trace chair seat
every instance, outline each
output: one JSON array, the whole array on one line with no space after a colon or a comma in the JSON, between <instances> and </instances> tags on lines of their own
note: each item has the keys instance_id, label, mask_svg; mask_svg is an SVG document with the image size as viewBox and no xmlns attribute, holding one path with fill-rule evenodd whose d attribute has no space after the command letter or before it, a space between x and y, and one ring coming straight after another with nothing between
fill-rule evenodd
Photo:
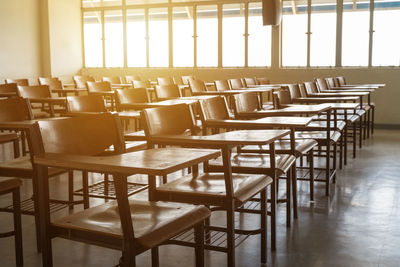
<instances>
[{"instance_id":1,"label":"chair seat","mask_svg":"<svg viewBox=\"0 0 400 267\"><path fill-rule=\"evenodd\" d=\"M313 127L317 128L321 128L321 130L326 129L327 125L327 121L312 121L311 123L306 126L309 128L313 128ZM337 130L341 131L345 128L346 124L344 121L345 120L337 120L337 125L336 123ZM331 129L334 129L335 125L336 124L332 121L331 120L330 125Z\"/></svg>"},{"instance_id":2,"label":"chair seat","mask_svg":"<svg viewBox=\"0 0 400 267\"><path fill-rule=\"evenodd\" d=\"M150 248L156 246L198 223L210 216L210 210L203 206L197 206L188 204L144 201L136 200L129 200L131 215L135 237L135 241L145 248ZM51 225L58 228L64 228L69 230L67 235L73 238L74 231L98 234L122 240L123 236L117 202L113 201L108 203L93 207L54 221Z\"/></svg>"},{"instance_id":3,"label":"chair seat","mask_svg":"<svg viewBox=\"0 0 400 267\"><path fill-rule=\"evenodd\" d=\"M191 202L208 203L211 205L224 205L226 198L226 190L224 177L224 173L205 173L193 179L193 175L188 175L177 179L157 187L157 194L169 201L181 201L187 199L191 199ZM265 175L241 174L232 174L233 194L236 207L240 206L249 199L272 183L272 178Z\"/></svg>"},{"instance_id":4,"label":"chair seat","mask_svg":"<svg viewBox=\"0 0 400 267\"><path fill-rule=\"evenodd\" d=\"M253 173L258 174L262 173L271 175L272 173L270 158L269 154L251 153L232 153L231 160L232 172L247 173ZM281 174L286 173L295 161L297 159L293 156L288 154L277 154L276 157L276 169L280 175ZM223 168L223 165L221 156L217 159L213 160L209 162L209 167L213 170L219 167L222 172Z\"/></svg>"},{"instance_id":5,"label":"chair seat","mask_svg":"<svg viewBox=\"0 0 400 267\"><path fill-rule=\"evenodd\" d=\"M50 114L46 112L39 110L32 110L33 115L34 119L36 119L49 118L50 116Z\"/></svg>"},{"instance_id":6,"label":"chair seat","mask_svg":"<svg viewBox=\"0 0 400 267\"><path fill-rule=\"evenodd\" d=\"M125 140L128 141L144 141L146 140L145 133L143 130L141 131L129 132L125 132L124 135Z\"/></svg>"},{"instance_id":7,"label":"chair seat","mask_svg":"<svg viewBox=\"0 0 400 267\"><path fill-rule=\"evenodd\" d=\"M16 178L0 177L0 194L2 194L14 189L15 189L21 186L22 183L20 179Z\"/></svg>"},{"instance_id":8,"label":"chair seat","mask_svg":"<svg viewBox=\"0 0 400 267\"><path fill-rule=\"evenodd\" d=\"M318 144L316 140L310 139L302 139L298 140L295 140L295 151L296 157L298 157L305 154L311 150ZM275 151L278 153L290 153L291 148L290 141L291 140L284 140L280 139L282 140L275 141ZM269 152L269 146L262 146L248 145L250 146L245 146L241 148L241 151L247 153L247 152L254 153L265 153Z\"/></svg>"},{"instance_id":9,"label":"chair seat","mask_svg":"<svg viewBox=\"0 0 400 267\"><path fill-rule=\"evenodd\" d=\"M319 143L323 141L326 141L327 137L327 131L306 131L302 132L297 132L295 133L295 137L296 139L300 138L309 139L314 139L318 141ZM331 131L330 141L335 142L335 143L339 140L341 135L340 132L336 131Z\"/></svg>"},{"instance_id":10,"label":"chair seat","mask_svg":"<svg viewBox=\"0 0 400 267\"><path fill-rule=\"evenodd\" d=\"M24 157L19 157L8 161L2 162L0 166L0 176L4 176L11 177L17 176L23 178L32 178L33 172L31 161L29 156L22 156ZM50 177L61 174L67 171L64 170L55 168L48 168L48 174Z\"/></svg>"},{"instance_id":11,"label":"chair seat","mask_svg":"<svg viewBox=\"0 0 400 267\"><path fill-rule=\"evenodd\" d=\"M269 110L274 109L274 107L272 103L265 103L262 105L262 109L265 110Z\"/></svg>"},{"instance_id":12,"label":"chair seat","mask_svg":"<svg viewBox=\"0 0 400 267\"><path fill-rule=\"evenodd\" d=\"M17 133L0 133L0 143L11 142L19 139L19 134Z\"/></svg>"}]
</instances>

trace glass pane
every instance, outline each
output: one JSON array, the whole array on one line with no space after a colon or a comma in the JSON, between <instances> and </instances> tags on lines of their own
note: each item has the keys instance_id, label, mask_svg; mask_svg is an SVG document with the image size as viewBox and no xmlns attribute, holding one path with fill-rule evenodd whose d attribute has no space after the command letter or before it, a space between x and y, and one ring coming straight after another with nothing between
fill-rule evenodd
<instances>
[{"instance_id":1,"label":"glass pane","mask_svg":"<svg viewBox=\"0 0 400 267\"><path fill-rule=\"evenodd\" d=\"M398 1L375 1L374 24L373 49L372 66L400 66L400 34L399 30L400 20L400 6Z\"/></svg>"},{"instance_id":2,"label":"glass pane","mask_svg":"<svg viewBox=\"0 0 400 267\"><path fill-rule=\"evenodd\" d=\"M197 66L202 67L218 67L218 28L217 9L217 5L211 6L197 6Z\"/></svg>"},{"instance_id":3,"label":"glass pane","mask_svg":"<svg viewBox=\"0 0 400 267\"><path fill-rule=\"evenodd\" d=\"M193 7L174 7L173 10L173 63L174 67L193 67L194 61L194 51L193 28Z\"/></svg>"},{"instance_id":4,"label":"glass pane","mask_svg":"<svg viewBox=\"0 0 400 267\"><path fill-rule=\"evenodd\" d=\"M132 10L127 10L127 61L128 67L145 67L147 63L146 54L146 28L144 10L142 9L136 9Z\"/></svg>"},{"instance_id":5,"label":"glass pane","mask_svg":"<svg viewBox=\"0 0 400 267\"><path fill-rule=\"evenodd\" d=\"M343 11L342 46L342 66L368 66L369 35L369 19L370 15L369 10L369 2L361 1L354 2L353 0L348 0L344 2Z\"/></svg>"},{"instance_id":6,"label":"glass pane","mask_svg":"<svg viewBox=\"0 0 400 267\"><path fill-rule=\"evenodd\" d=\"M135 5L151 4L164 3L168 3L168 0L126 0L126 4L129 5L133 5L137 4Z\"/></svg>"},{"instance_id":7,"label":"glass pane","mask_svg":"<svg viewBox=\"0 0 400 267\"><path fill-rule=\"evenodd\" d=\"M335 66L336 37L336 2L328 1L316 0L312 0L311 23L311 28L310 61L310 66Z\"/></svg>"},{"instance_id":8,"label":"glass pane","mask_svg":"<svg viewBox=\"0 0 400 267\"><path fill-rule=\"evenodd\" d=\"M105 31L105 63L106 67L123 67L124 63L124 57L123 52L124 54L123 43L123 30L122 15L122 11L119 10L113 11L104 11Z\"/></svg>"},{"instance_id":9,"label":"glass pane","mask_svg":"<svg viewBox=\"0 0 400 267\"><path fill-rule=\"evenodd\" d=\"M284 1L283 4L282 32L282 66L307 66L307 3L298 3L294 6L292 5L292 1Z\"/></svg>"},{"instance_id":10,"label":"glass pane","mask_svg":"<svg viewBox=\"0 0 400 267\"><path fill-rule=\"evenodd\" d=\"M223 23L222 35L223 41L222 39L223 65L225 67L229 67L244 66L244 32L245 28L244 9L244 4L228 4L223 6L223 18L222 25Z\"/></svg>"},{"instance_id":11,"label":"glass pane","mask_svg":"<svg viewBox=\"0 0 400 267\"><path fill-rule=\"evenodd\" d=\"M95 7L112 6L118 6L122 5L122 1L120 0L84 0L82 1L82 5L84 8Z\"/></svg>"},{"instance_id":12,"label":"glass pane","mask_svg":"<svg viewBox=\"0 0 400 267\"><path fill-rule=\"evenodd\" d=\"M248 40L248 66L271 66L271 26L263 26L262 19L262 3L250 3L249 6L248 31L249 35Z\"/></svg>"},{"instance_id":13,"label":"glass pane","mask_svg":"<svg viewBox=\"0 0 400 267\"><path fill-rule=\"evenodd\" d=\"M102 37L101 12L97 11L98 12L84 12L84 43L85 59L85 63L86 67L103 67Z\"/></svg>"},{"instance_id":14,"label":"glass pane","mask_svg":"<svg viewBox=\"0 0 400 267\"><path fill-rule=\"evenodd\" d=\"M167 8L161 8L157 9L149 9L149 61L150 67L169 67L169 54L168 31L168 12Z\"/></svg>"}]
</instances>

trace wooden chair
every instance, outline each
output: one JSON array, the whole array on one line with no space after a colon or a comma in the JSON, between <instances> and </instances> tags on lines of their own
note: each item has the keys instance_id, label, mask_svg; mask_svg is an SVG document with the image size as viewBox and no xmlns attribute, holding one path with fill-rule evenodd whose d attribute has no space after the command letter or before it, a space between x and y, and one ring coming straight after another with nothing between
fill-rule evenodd
<instances>
[{"instance_id":1,"label":"wooden chair","mask_svg":"<svg viewBox=\"0 0 400 267\"><path fill-rule=\"evenodd\" d=\"M181 76L182 84L187 85L189 85L189 81L192 80L196 80L196 79L193 75L190 75L186 76Z\"/></svg>"},{"instance_id":2,"label":"wooden chair","mask_svg":"<svg viewBox=\"0 0 400 267\"><path fill-rule=\"evenodd\" d=\"M228 80L230 87L230 89L235 90L239 89L243 89L245 86L243 83L241 79L230 79Z\"/></svg>"},{"instance_id":3,"label":"wooden chair","mask_svg":"<svg viewBox=\"0 0 400 267\"><path fill-rule=\"evenodd\" d=\"M215 87L217 91L231 90L229 89L231 89L229 84L228 80L216 80L215 82L214 80Z\"/></svg>"},{"instance_id":4,"label":"wooden chair","mask_svg":"<svg viewBox=\"0 0 400 267\"><path fill-rule=\"evenodd\" d=\"M173 84L171 85L156 85L155 90L155 94L156 98L158 101L176 98L182 97L181 92L178 86L178 85Z\"/></svg>"},{"instance_id":5,"label":"wooden chair","mask_svg":"<svg viewBox=\"0 0 400 267\"><path fill-rule=\"evenodd\" d=\"M150 98L148 92L146 88L135 88L133 89L117 89L116 92L116 96L117 110L119 111L132 109L132 104L139 103L150 103Z\"/></svg>"},{"instance_id":6,"label":"wooden chair","mask_svg":"<svg viewBox=\"0 0 400 267\"><path fill-rule=\"evenodd\" d=\"M13 231L5 232L0 233L0 238L5 237L14 236L14 241L16 262L16 266L23 266L23 257L22 234L21 218L20 201L20 187L22 183L19 179L15 178L4 178L0 177L0 195L4 195L12 192L13 205L14 209L13 210L13 221L14 227Z\"/></svg>"},{"instance_id":7,"label":"wooden chair","mask_svg":"<svg viewBox=\"0 0 400 267\"><path fill-rule=\"evenodd\" d=\"M341 133L327 126L331 124L331 110L327 109L326 126L307 127L296 132L296 139L313 139L317 141L320 148L324 147L326 148L323 154L316 154L325 156L325 168L313 168L317 170L325 172L325 179L316 179L313 181L325 182L326 195L330 195L330 185L331 181L335 182L336 173L337 155L337 150L338 142L341 137ZM256 98L252 92L247 92L240 94L234 95L234 110L235 118L246 119L263 118L261 117L275 116L269 111L257 111L255 107ZM333 160L331 165L331 159ZM300 177L299 180L303 180Z\"/></svg>"},{"instance_id":8,"label":"wooden chair","mask_svg":"<svg viewBox=\"0 0 400 267\"><path fill-rule=\"evenodd\" d=\"M0 84L0 98L3 97L14 97L18 95L18 87L16 83L8 83L4 84Z\"/></svg>"},{"instance_id":9,"label":"wooden chair","mask_svg":"<svg viewBox=\"0 0 400 267\"><path fill-rule=\"evenodd\" d=\"M113 89L112 91L111 83L107 81L93 82L88 81L87 84L88 94L97 94L102 95L106 102L106 108L111 111L115 110L115 105L116 107L115 100L115 95Z\"/></svg>"},{"instance_id":10,"label":"wooden chair","mask_svg":"<svg viewBox=\"0 0 400 267\"><path fill-rule=\"evenodd\" d=\"M61 114L65 113L66 109L64 105L64 101L61 100L57 103L53 103L51 91L48 85L38 85L36 86L18 86L18 93L20 97L31 99L43 99L43 103L31 103L32 110L35 118L43 118L55 116L55 114ZM61 102L64 106L58 106Z\"/></svg>"},{"instance_id":11,"label":"wooden chair","mask_svg":"<svg viewBox=\"0 0 400 267\"><path fill-rule=\"evenodd\" d=\"M95 82L95 80L92 76L88 75L76 75L72 77L76 88L85 89L87 89L87 83L88 81L92 82Z\"/></svg>"},{"instance_id":12,"label":"wooden chair","mask_svg":"<svg viewBox=\"0 0 400 267\"><path fill-rule=\"evenodd\" d=\"M151 88L151 84L150 81L146 80L143 81L139 80L135 80L131 83L133 84L133 88Z\"/></svg>"},{"instance_id":13,"label":"wooden chair","mask_svg":"<svg viewBox=\"0 0 400 267\"><path fill-rule=\"evenodd\" d=\"M166 203L137 200L129 200L127 193L127 177L117 172L113 172L117 201L107 203L97 206L54 220L50 219L49 212L46 174L46 167L37 164L38 176L43 178L39 181L45 185L38 187L43 196L40 207L43 215L42 225L46 232L43 238L43 265L52 267L52 238L59 237L122 251L122 256L120 260L122 266L135 266L135 256L151 248L153 265L158 266L158 252L157 247L178 234L191 228L195 228L195 244L191 243L196 252L196 266L204 266L203 253L203 228L204 220L209 217L210 212L206 207L172 203ZM122 133L118 118L108 112L93 116L85 116L48 121L40 121L32 127L31 142L36 144L33 149L35 155L41 155L45 153L60 153L63 159L71 155L74 157L101 156L98 158L106 164L107 157L102 156L110 146L114 148L113 155L118 156L125 152ZM83 166L77 170L85 169L91 170L91 166ZM136 154L132 154L133 161Z\"/></svg>"},{"instance_id":14,"label":"wooden chair","mask_svg":"<svg viewBox=\"0 0 400 267\"><path fill-rule=\"evenodd\" d=\"M330 88L334 87L338 87L338 85L336 80L337 79L333 77L329 77L325 79L327 84L328 84L329 89Z\"/></svg>"},{"instance_id":15,"label":"wooden chair","mask_svg":"<svg viewBox=\"0 0 400 267\"><path fill-rule=\"evenodd\" d=\"M265 85L270 84L270 82L268 78L262 77L256 77L257 83L259 85Z\"/></svg>"},{"instance_id":16,"label":"wooden chair","mask_svg":"<svg viewBox=\"0 0 400 267\"><path fill-rule=\"evenodd\" d=\"M108 82L112 85L113 84L121 84L122 82L121 78L118 76L106 76L102 78L103 83L104 82Z\"/></svg>"},{"instance_id":17,"label":"wooden chair","mask_svg":"<svg viewBox=\"0 0 400 267\"><path fill-rule=\"evenodd\" d=\"M125 82L128 83L132 83L134 81L140 81L142 80L140 76L138 75L126 75L125 78Z\"/></svg>"},{"instance_id":18,"label":"wooden chair","mask_svg":"<svg viewBox=\"0 0 400 267\"><path fill-rule=\"evenodd\" d=\"M16 84L19 86L28 86L29 84L29 83L28 79L22 78L20 79L6 79L5 82L7 84L15 83Z\"/></svg>"},{"instance_id":19,"label":"wooden chair","mask_svg":"<svg viewBox=\"0 0 400 267\"><path fill-rule=\"evenodd\" d=\"M176 84L174 78L172 77L158 77L157 79L158 85L162 86L165 85L174 85Z\"/></svg>"},{"instance_id":20,"label":"wooden chair","mask_svg":"<svg viewBox=\"0 0 400 267\"><path fill-rule=\"evenodd\" d=\"M256 78L245 78L243 79L245 83L246 88L247 87L249 86L253 86L257 85L257 83Z\"/></svg>"},{"instance_id":21,"label":"wooden chair","mask_svg":"<svg viewBox=\"0 0 400 267\"><path fill-rule=\"evenodd\" d=\"M23 156L0 163L0 170L1 176L8 177L16 177L26 179L32 179L34 187L37 178L35 175L32 165L32 148L29 149L29 155L25 156L25 144L24 142L26 134L26 128L19 128L19 124L16 122L21 122L23 125L30 124L30 121L34 119L28 100L20 98L14 98L10 99L0 100L0 124L4 124L8 126L8 128L0 128L0 130L14 130L21 134ZM31 198L22 201L22 214L35 215L35 219L38 249L40 252L40 231L38 221L38 209L35 193ZM71 171L67 173L69 178L68 191L68 199L67 201L55 199L51 200L52 206L52 210L56 211L68 205L71 209L74 205L82 203L82 201L75 201L73 195L73 174ZM49 168L48 175L51 177L57 176L66 172L67 171L61 169ZM8 206L10 207L1 208L2 211L13 211L13 206Z\"/></svg>"},{"instance_id":22,"label":"wooden chair","mask_svg":"<svg viewBox=\"0 0 400 267\"><path fill-rule=\"evenodd\" d=\"M234 266L235 259L235 228L234 211L238 210L256 194L261 193L261 210L260 208L261 220L261 259L262 264L266 262L266 249L265 245L267 232L265 219L266 213L266 187L272 183L272 178L267 176L250 174L233 174L230 164L230 148L223 144L218 144L209 146L215 148L217 147L221 148L224 165L224 169L223 174L215 173L209 173L199 174L197 167L193 168L193 175L182 177L158 186L154 184L149 186L149 195L155 200L181 202L195 204L202 204L216 207L215 210L225 210L227 218L227 227L223 228L214 226L207 228L219 231L227 232L227 248L219 248L211 243L207 247L210 249L214 249L228 253L228 261L227 266ZM189 106L184 104L174 105L176 106L161 107L143 110L142 115L142 119L149 145L154 146L153 140L158 136L173 135L171 136L195 134L196 128L193 114ZM191 147L191 142L182 140L181 145ZM204 140L199 146L203 147L207 147L208 141ZM161 144L163 145L169 144L168 142Z\"/></svg>"},{"instance_id":23,"label":"wooden chair","mask_svg":"<svg viewBox=\"0 0 400 267\"><path fill-rule=\"evenodd\" d=\"M342 86L346 85L346 81L344 76L340 76L336 77L338 84L339 87Z\"/></svg>"},{"instance_id":24,"label":"wooden chair","mask_svg":"<svg viewBox=\"0 0 400 267\"><path fill-rule=\"evenodd\" d=\"M50 91L54 90L58 90L63 89L63 87L62 83L59 79L55 77L51 78L43 77L39 77L38 80L40 85L45 85L49 86Z\"/></svg>"},{"instance_id":25,"label":"wooden chair","mask_svg":"<svg viewBox=\"0 0 400 267\"><path fill-rule=\"evenodd\" d=\"M103 97L100 95L87 95L85 96L68 96L67 99L67 104L68 114L66 115L71 115L71 113L75 113L96 112L105 112L107 111L105 105Z\"/></svg>"},{"instance_id":26,"label":"wooden chair","mask_svg":"<svg viewBox=\"0 0 400 267\"><path fill-rule=\"evenodd\" d=\"M208 91L206 86L204 82L205 81L199 80L189 80L189 84L192 96L193 95L198 95L198 93L204 92Z\"/></svg>"}]
</instances>

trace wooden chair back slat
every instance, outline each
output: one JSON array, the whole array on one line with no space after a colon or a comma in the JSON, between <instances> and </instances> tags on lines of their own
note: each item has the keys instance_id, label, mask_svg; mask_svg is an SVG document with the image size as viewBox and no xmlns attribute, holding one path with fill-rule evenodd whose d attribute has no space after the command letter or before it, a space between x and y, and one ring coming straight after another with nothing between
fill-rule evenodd
<instances>
[{"instance_id":1,"label":"wooden chair back slat","mask_svg":"<svg viewBox=\"0 0 400 267\"><path fill-rule=\"evenodd\" d=\"M115 76L107 77L108 76L102 78L103 83L104 82L108 82L112 84L121 84L122 82L120 77L119 76Z\"/></svg>"},{"instance_id":2,"label":"wooden chair back slat","mask_svg":"<svg viewBox=\"0 0 400 267\"><path fill-rule=\"evenodd\" d=\"M0 122L22 121L27 120L32 120L34 117L31 108L31 106L28 99L26 99L19 97L15 97L17 98L1 99L0 100Z\"/></svg>"},{"instance_id":3,"label":"wooden chair back slat","mask_svg":"<svg viewBox=\"0 0 400 267\"><path fill-rule=\"evenodd\" d=\"M50 89L48 85L38 85L36 86L18 86L18 91L20 96L26 98L51 98L51 94Z\"/></svg>"},{"instance_id":4,"label":"wooden chair back slat","mask_svg":"<svg viewBox=\"0 0 400 267\"><path fill-rule=\"evenodd\" d=\"M235 114L237 114L243 112L250 112L255 111L259 109L259 101L258 96L256 92L245 92L243 93L234 95L234 110Z\"/></svg>"},{"instance_id":5,"label":"wooden chair back slat","mask_svg":"<svg viewBox=\"0 0 400 267\"><path fill-rule=\"evenodd\" d=\"M94 82L88 81L87 83L87 87L89 92L103 92L112 91L111 85L110 82L106 81L98 82Z\"/></svg>"},{"instance_id":6,"label":"wooden chair back slat","mask_svg":"<svg viewBox=\"0 0 400 267\"><path fill-rule=\"evenodd\" d=\"M78 88L85 89L88 81L93 82L96 80L91 76L87 75L76 75L72 77L76 88Z\"/></svg>"},{"instance_id":7,"label":"wooden chair back slat","mask_svg":"<svg viewBox=\"0 0 400 267\"><path fill-rule=\"evenodd\" d=\"M117 89L116 91L116 95L117 105L119 104L123 104L144 103L149 103L150 99L147 91L146 88L136 88L132 89Z\"/></svg>"},{"instance_id":8,"label":"wooden chair back slat","mask_svg":"<svg viewBox=\"0 0 400 267\"><path fill-rule=\"evenodd\" d=\"M217 80L213 83L215 83L215 87L217 91L219 91L230 90L230 86L228 81L226 80Z\"/></svg>"},{"instance_id":9,"label":"wooden chair back slat","mask_svg":"<svg viewBox=\"0 0 400 267\"><path fill-rule=\"evenodd\" d=\"M244 87L244 86L241 79L229 79L230 88L233 90L240 89Z\"/></svg>"},{"instance_id":10,"label":"wooden chair back slat","mask_svg":"<svg viewBox=\"0 0 400 267\"><path fill-rule=\"evenodd\" d=\"M103 97L99 95L86 95L84 96L68 96L67 99L67 107L69 112L106 112L106 109Z\"/></svg>"},{"instance_id":11,"label":"wooden chair back slat","mask_svg":"<svg viewBox=\"0 0 400 267\"><path fill-rule=\"evenodd\" d=\"M18 88L17 83L8 83L4 84L0 84L0 93L15 93L17 96L18 91Z\"/></svg>"},{"instance_id":12,"label":"wooden chair back slat","mask_svg":"<svg viewBox=\"0 0 400 267\"><path fill-rule=\"evenodd\" d=\"M6 79L5 82L6 84L10 84L14 83L18 85L19 86L28 86L29 84L29 83L28 79L23 78L21 79Z\"/></svg>"},{"instance_id":13,"label":"wooden chair back slat","mask_svg":"<svg viewBox=\"0 0 400 267\"><path fill-rule=\"evenodd\" d=\"M200 80L189 80L189 84L192 94L195 93L202 92L206 92L207 90L207 88L204 82Z\"/></svg>"},{"instance_id":14,"label":"wooden chair back slat","mask_svg":"<svg viewBox=\"0 0 400 267\"><path fill-rule=\"evenodd\" d=\"M156 98L159 99L171 98L176 97L181 97L181 93L178 86L174 84L170 85L157 85L155 89Z\"/></svg>"},{"instance_id":15,"label":"wooden chair back slat","mask_svg":"<svg viewBox=\"0 0 400 267\"><path fill-rule=\"evenodd\" d=\"M228 106L225 97L219 96L217 97L216 97L205 99L200 100L200 113L202 121L211 120L221 120L230 119Z\"/></svg>"}]
</instances>

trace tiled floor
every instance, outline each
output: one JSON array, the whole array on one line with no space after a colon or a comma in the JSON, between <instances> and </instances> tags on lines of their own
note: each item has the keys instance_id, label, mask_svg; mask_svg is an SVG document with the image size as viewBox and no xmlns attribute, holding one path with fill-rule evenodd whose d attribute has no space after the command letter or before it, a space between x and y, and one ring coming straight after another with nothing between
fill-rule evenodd
<instances>
[{"instance_id":1,"label":"tiled floor","mask_svg":"<svg viewBox=\"0 0 400 267\"><path fill-rule=\"evenodd\" d=\"M339 172L336 185L332 185L332 196L328 198L324 196L324 184L317 184L315 193L316 197L315 203L311 204L308 200L308 183L299 182L299 219L293 223L292 228L285 228L285 208L283 204L279 208L277 250L273 253L268 249L268 266L400 266L400 131L388 130L377 130L372 139L366 141L356 160L350 159L347 166ZM53 239L54 266L111 266L116 265L120 256L120 252L61 239ZM24 266L41 266L40 254L36 254L34 222L32 216L23 216ZM193 249L174 246L165 246L160 249L160 266L193 266ZM259 266L259 238L255 236L248 239L238 247L236 256L237 266ZM0 266L14 266L13 238L0 239ZM206 266L226 266L225 254L216 252L206 252ZM0 230L11 227L11 214L0 213ZM150 266L149 252L137 257L138 266ZM248 223L256 225L259 220L250 216L236 217L238 221L243 219ZM30 182L25 182L21 192L24 198L30 196ZM0 160L3 160L9 148L0 146ZM0 197L0 205L3 206L10 201L10 197ZM63 183L58 179L54 179L51 184ZM55 216L61 216L66 211L61 211ZM217 219L222 219L221 214L216 214ZM63 197L63 193L55 192L58 196ZM146 197L143 193L138 197ZM79 178L76 183L79 187Z\"/></svg>"}]
</instances>

